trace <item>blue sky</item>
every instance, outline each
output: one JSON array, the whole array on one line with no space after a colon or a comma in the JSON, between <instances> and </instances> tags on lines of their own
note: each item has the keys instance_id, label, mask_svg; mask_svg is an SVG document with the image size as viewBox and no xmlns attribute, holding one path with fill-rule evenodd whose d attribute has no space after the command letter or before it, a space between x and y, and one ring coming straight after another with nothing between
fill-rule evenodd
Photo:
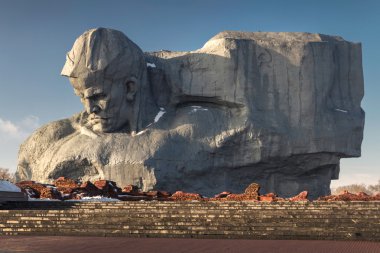
<instances>
[{"instance_id":1,"label":"blue sky","mask_svg":"<svg viewBox=\"0 0 380 253\"><path fill-rule=\"evenodd\" d=\"M362 106L366 112L365 134L362 149L362 157L357 159L343 159L341 165L341 179L332 185L351 183L375 183L380 177L380 172L377 160L380 140L380 112L380 87L378 83L380 68L380 1L375 0L357 1L344 0L340 1L271 0L259 1L190 0L186 1L172 0L106 1L0 0L0 167L5 167L15 170L16 166L18 146L36 127L51 121L67 117L82 110L79 100L75 95L67 79L59 75L65 60L65 54L71 47L75 39L86 30L97 27L106 27L121 30L145 51L151 51L163 49L185 51L198 49L212 36L223 30L256 31L276 31L291 32L300 31L341 36L347 40L362 43L365 84L365 96L362 102Z\"/></svg>"}]
</instances>

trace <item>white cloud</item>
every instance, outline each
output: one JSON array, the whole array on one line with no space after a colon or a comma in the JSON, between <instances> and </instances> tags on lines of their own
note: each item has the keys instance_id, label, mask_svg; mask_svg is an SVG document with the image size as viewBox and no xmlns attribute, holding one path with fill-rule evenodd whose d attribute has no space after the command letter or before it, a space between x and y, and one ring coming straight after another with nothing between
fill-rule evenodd
<instances>
[{"instance_id":1,"label":"white cloud","mask_svg":"<svg viewBox=\"0 0 380 253\"><path fill-rule=\"evenodd\" d=\"M33 131L40 126L39 119L37 116L32 115L28 115L28 116L21 120L20 122L14 123L8 120L0 118L0 144L2 144L3 140L10 140L14 139L21 140L25 139Z\"/></svg>"},{"instance_id":2,"label":"white cloud","mask_svg":"<svg viewBox=\"0 0 380 253\"><path fill-rule=\"evenodd\" d=\"M9 120L0 117L0 167L10 168L11 171L15 171L17 164L17 156L20 144L37 128L40 126L39 118L37 116L29 115L17 122L13 122Z\"/></svg>"},{"instance_id":3,"label":"white cloud","mask_svg":"<svg viewBox=\"0 0 380 253\"><path fill-rule=\"evenodd\" d=\"M5 135L18 136L18 134L19 130L17 126L10 121L7 120L3 120L1 117L0 119L0 133L1 135Z\"/></svg>"}]
</instances>

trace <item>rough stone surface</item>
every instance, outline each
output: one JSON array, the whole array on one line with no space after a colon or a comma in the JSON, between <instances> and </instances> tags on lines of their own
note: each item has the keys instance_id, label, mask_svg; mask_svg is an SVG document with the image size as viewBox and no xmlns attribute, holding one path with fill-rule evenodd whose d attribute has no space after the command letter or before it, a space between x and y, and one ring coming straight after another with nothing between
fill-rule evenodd
<instances>
[{"instance_id":1,"label":"rough stone surface","mask_svg":"<svg viewBox=\"0 0 380 253\"><path fill-rule=\"evenodd\" d=\"M78 38L68 55L62 74L69 77L75 91L84 105L85 111L66 119L52 122L35 131L20 147L17 179L49 182L61 176L86 180L106 179L116 181L119 185L136 184L141 190L164 189L173 192L180 189L189 192L198 192L208 197L222 191L241 192L252 182L260 183L262 193L275 192L281 197L289 197L306 190L311 198L330 194L330 179L337 179L339 174L339 162L341 158L360 156L364 121L364 113L360 106L363 95L363 79L360 44L346 41L339 37L307 33L223 32L210 39L201 49L189 52L177 52L165 51L144 53L132 42L121 33L110 29L95 29L87 32Z\"/></svg>"}]
</instances>

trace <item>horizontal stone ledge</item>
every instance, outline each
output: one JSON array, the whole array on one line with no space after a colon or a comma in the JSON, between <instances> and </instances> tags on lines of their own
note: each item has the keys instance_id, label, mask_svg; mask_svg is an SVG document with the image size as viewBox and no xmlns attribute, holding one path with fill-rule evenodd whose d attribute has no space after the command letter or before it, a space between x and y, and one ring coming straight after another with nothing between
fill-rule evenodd
<instances>
[{"instance_id":1,"label":"horizontal stone ledge","mask_svg":"<svg viewBox=\"0 0 380 253\"><path fill-rule=\"evenodd\" d=\"M347 206L323 206L325 207L317 206L288 206L290 207L282 206L234 206L236 207L228 206L209 206L187 205L171 205L167 206L151 205L115 206L46 206L42 205L24 206L4 206L0 207L1 212L8 210L38 210L51 211L58 210L56 211L65 210L128 210L145 209L149 210L156 209L160 210L173 209L181 209L186 210L186 209L209 210L313 210L317 211L328 210L354 210L352 209L361 210L375 210L379 208L380 204L376 205L370 206L357 206L353 205Z\"/></svg>"},{"instance_id":2,"label":"horizontal stone ledge","mask_svg":"<svg viewBox=\"0 0 380 253\"><path fill-rule=\"evenodd\" d=\"M307 215L323 214L332 215L330 214L343 215L349 215L360 214L364 215L369 214L380 214L380 206L379 209L369 210L354 210L356 209L349 210L345 209L339 210L326 210L322 211L318 210L208 210L186 209L155 209L117 210L113 211L107 210L61 210L57 211L35 210L9 210L0 212L0 214L29 214L31 215L64 214L68 215L73 214L96 214L109 213L113 215L123 214L150 213L156 213L185 214L229 214L237 214L248 215L256 214L260 215L265 214L284 215L293 214L309 214Z\"/></svg>"},{"instance_id":3,"label":"horizontal stone ledge","mask_svg":"<svg viewBox=\"0 0 380 253\"><path fill-rule=\"evenodd\" d=\"M339 207L305 207L270 207L272 208L258 206L256 207L240 207L242 206L234 207L228 207L220 206L210 207L188 206L182 206L184 205L176 206L147 206L133 206L107 207L109 206L103 207L46 207L42 206L36 207L2 207L0 211L7 210L43 210L47 211L62 210L107 210L134 210L138 209L155 210L180 209L187 210L187 209L208 210L269 210L313 210L318 211L329 210L364 210L374 210L379 209L380 205L373 206L359 207L355 206Z\"/></svg>"},{"instance_id":4,"label":"horizontal stone ledge","mask_svg":"<svg viewBox=\"0 0 380 253\"><path fill-rule=\"evenodd\" d=\"M209 231L252 231L270 233L274 231L282 231L292 233L288 231L290 230L293 232L303 232L312 233L316 232L357 233L380 233L379 229L362 228L354 227L353 228L347 227L328 227L324 228L320 227L319 228L311 227L242 227L210 226L210 228L206 228L202 226L193 226L189 227L177 226L127 226L128 228L119 227L111 226L110 227L104 226L102 229L110 232L116 230L124 231L137 230L141 232L147 230L178 230ZM100 228L99 227L85 226L32 226L23 226L18 225L14 226L9 226L2 228L0 228L0 232L5 231L21 229L28 229L32 231L46 230L50 230L59 231L63 229L75 230L79 230L86 229L86 231Z\"/></svg>"},{"instance_id":5,"label":"horizontal stone ledge","mask_svg":"<svg viewBox=\"0 0 380 253\"><path fill-rule=\"evenodd\" d=\"M256 214L206 214L178 213L121 213L116 215L111 213L97 214L92 214L88 213L84 214L73 214L47 215L31 214L15 215L13 213L0 215L0 220L9 219L24 219L28 217L32 219L57 219L61 218L65 219L69 218L96 219L110 218L111 219L134 219L157 218L165 219L168 218L179 219L183 218L204 219L240 219L249 220L272 219L346 219L379 219L380 214L376 213L370 214L351 214L347 215L341 214L315 214L311 215L307 214L280 214L282 215L274 214L269 215L254 213Z\"/></svg>"},{"instance_id":6,"label":"horizontal stone ledge","mask_svg":"<svg viewBox=\"0 0 380 253\"><path fill-rule=\"evenodd\" d=\"M367 238L371 240L379 240L378 234L374 233L367 233L363 232L359 234L358 233L342 232L343 233L335 232L328 233L324 232L305 233L304 231L291 232L287 231L272 231L266 234L261 231L212 231L206 232L202 231L164 230L145 230L141 231L137 230L131 230L127 231L115 230L111 232L106 230L91 230L80 229L82 230L62 229L59 231L39 230L41 231L28 231L24 229L17 230L10 230L0 234L3 234L13 232L28 234L37 234L44 235L48 234L57 235L77 235L100 234L112 236L126 236L139 234L143 236L147 236L162 235L166 237L182 235L188 236L195 235L202 235L206 236L210 235L219 236L246 236L251 237L274 238L280 239L284 237L296 238L323 239L329 238L334 239L347 239L358 238L362 240Z\"/></svg>"},{"instance_id":7,"label":"horizontal stone ledge","mask_svg":"<svg viewBox=\"0 0 380 253\"><path fill-rule=\"evenodd\" d=\"M188 230L195 231L208 231L209 233L217 231L231 231L229 232L237 231L270 233L282 231L285 233L296 233L300 232L305 233L311 233L322 232L326 233L330 232L339 233L375 233L380 234L380 228L375 229L366 227L346 227L342 226L330 227L295 227L291 226L275 227L269 227L260 226L262 227L239 226L222 226L214 224L206 227L201 225L197 226L164 225L160 226L159 225L143 226L139 225L109 226L102 226L101 229L110 232L117 230L124 231L138 231L142 232L148 230L160 230L175 231L179 230L184 231ZM98 230L99 226L59 225L50 225L23 226L19 224L0 228L0 232L25 230L26 231L34 231L45 230L60 231L63 229L75 231L80 230L84 230L89 231L94 230Z\"/></svg>"},{"instance_id":8,"label":"horizontal stone ledge","mask_svg":"<svg viewBox=\"0 0 380 253\"><path fill-rule=\"evenodd\" d=\"M380 205L378 208L370 209L366 209L356 210L355 208L349 209L341 209L337 210L331 209L318 210L310 209L269 209L254 209L211 209L181 208L159 209L144 208L128 209L115 209L111 210L105 209L75 209L57 210L31 209L26 209L0 210L0 214L13 213L25 213L27 212L32 214L35 213L39 214L58 213L56 214L65 213L102 213L106 212L115 213L133 213L137 212L142 213L142 212L149 213L156 212L169 213L244 213L273 213L277 214L286 213L307 213L311 214L318 213L324 213L328 214L333 213L349 214L360 213L364 214L373 213L379 213Z\"/></svg>"},{"instance_id":9,"label":"horizontal stone ledge","mask_svg":"<svg viewBox=\"0 0 380 253\"><path fill-rule=\"evenodd\" d=\"M344 224L346 223L327 224L324 226L317 224L294 224L290 223L276 224L232 224L210 223L196 223L189 225L186 223L160 223L144 224L134 223L130 224L126 223L114 224L105 224L71 223L54 223L56 222L34 223L25 222L21 223L14 223L0 224L0 228L15 228L19 227L38 228L77 228L75 227L84 228L93 228L95 229L100 227L110 229L114 228L123 229L127 229L133 227L137 227L141 229L145 229L151 227L160 228L164 227L171 228L175 227L183 229L189 229L193 227L202 227L206 229L209 227L221 229L237 229L241 228L245 230L266 230L268 229L273 230L292 229L296 230L303 229L330 230L328 229L339 230L347 230L380 231L380 226L370 226L370 224Z\"/></svg>"},{"instance_id":10,"label":"horizontal stone ledge","mask_svg":"<svg viewBox=\"0 0 380 253\"><path fill-rule=\"evenodd\" d=\"M164 227L148 227L144 228L137 226L126 229L116 228L111 229L99 228L92 228L82 227L78 228L66 227L62 227L58 228L54 227L40 228L3 228L0 230L4 232L11 231L34 231L38 232L45 231L65 231L78 232L101 231L111 233L154 233L174 233L195 234L199 233L214 234L256 234L254 233L266 234L270 233L275 234L277 233L282 234L304 234L308 235L313 234L330 234L328 233L343 234L356 232L369 233L377 233L377 231L362 231L360 230L356 231L346 230L338 231L330 230L324 231L321 229L306 229L290 230L270 228L266 229L256 230L237 229L231 230L222 230L217 228L211 229L207 229L203 227L192 227L188 229Z\"/></svg>"},{"instance_id":11,"label":"horizontal stone ledge","mask_svg":"<svg viewBox=\"0 0 380 253\"><path fill-rule=\"evenodd\" d=\"M269 240L328 240L351 241L379 241L379 239L374 239L370 237L365 237L343 236L340 237L336 236L322 236L306 237L301 235L296 237L292 235L263 235L265 236L257 235L198 235L178 235L180 234L174 235L150 234L112 234L100 232L89 232L85 234L80 233L75 234L62 232L58 233L53 232L49 233L44 232L38 233L9 232L2 234L5 236L63 236L87 236L110 237L120 237L143 238L187 238L210 239L254 239L258 240L262 239Z\"/></svg>"},{"instance_id":12,"label":"horizontal stone ledge","mask_svg":"<svg viewBox=\"0 0 380 253\"><path fill-rule=\"evenodd\" d=\"M204 216L213 217L252 217L256 218L275 217L293 217L297 218L308 217L315 217L319 218L334 217L348 218L355 217L368 217L368 218L380 215L380 208L379 210L370 212L327 212L329 213L321 212L322 213L314 212L301 212L303 211L295 212L263 212L261 211L253 212L196 212L170 211L144 211L144 210L132 212L92 212L73 212L51 213L27 212L28 211L16 212L11 212L0 214L0 217L20 217L24 216L35 217L105 217L103 216L112 217L145 217L154 215L166 217L169 216L183 216L206 217Z\"/></svg>"},{"instance_id":13,"label":"horizontal stone ledge","mask_svg":"<svg viewBox=\"0 0 380 253\"><path fill-rule=\"evenodd\" d=\"M82 218L91 217L104 217L104 216L117 218L118 217L142 218L151 217L194 217L237 218L251 217L252 218L289 218L287 217L296 218L326 218L324 217L333 218L354 218L358 217L365 218L369 218L373 217L377 218L380 216L380 212L358 213L313 213L311 214L306 212L292 213L267 213L263 212L249 213L213 213L180 212L141 212L131 213L127 212L113 213L106 212L102 213L66 213L54 214L28 213L27 212L19 213L18 212L14 213L10 212L11 213L1 214L0 217L21 217L25 216L32 217L84 217Z\"/></svg>"},{"instance_id":14,"label":"horizontal stone ledge","mask_svg":"<svg viewBox=\"0 0 380 253\"><path fill-rule=\"evenodd\" d=\"M260 218L254 217L211 217L203 216L205 217L179 216L158 216L151 215L153 216L131 217L126 216L122 217L98 217L94 216L88 217L29 217L25 216L21 217L0 217L0 223L6 222L9 220L13 220L21 222L24 221L41 221L39 222L48 221L72 221L91 222L95 220L102 222L104 220L109 223L134 222L145 222L150 223L155 221L162 222L191 222L195 221L204 222L212 222L247 223L319 223L317 224L326 223L354 223L352 224L361 223L368 223L376 226L380 220L376 217L328 217L330 218L322 217L316 217L312 218L308 217L297 218L291 217L264 217ZM151 218L153 219L146 219Z\"/></svg>"},{"instance_id":15,"label":"horizontal stone ledge","mask_svg":"<svg viewBox=\"0 0 380 253\"><path fill-rule=\"evenodd\" d=\"M217 221L236 222L240 221L245 222L279 222L277 223L286 222L319 222L317 223L326 222L351 222L356 223L369 222L377 224L379 220L379 218L375 216L362 217L358 216L354 217L328 217L324 216L311 218L306 216L296 218L292 216L282 217L249 217L251 216L243 217L239 216L231 217L211 217L207 216L197 217L183 215L174 217L170 215L152 215L150 220L146 220L147 216L136 217L128 216L121 216L117 217L109 216L90 216L84 217L80 216L74 217L59 216L55 217L44 217L39 216L35 217L31 216L11 216L1 217L0 221L5 222L8 220L15 220L22 221L26 220L35 221L72 221L76 220L87 221L92 221L96 220L101 221L106 221L111 223L116 222L123 222L144 221L149 222L158 221L162 222L169 221Z\"/></svg>"},{"instance_id":16,"label":"horizontal stone ledge","mask_svg":"<svg viewBox=\"0 0 380 253\"><path fill-rule=\"evenodd\" d=\"M23 213L21 212L40 213L98 213L109 212L114 213L143 211L148 212L214 212L243 213L268 212L277 213L296 213L300 212L321 213L331 213L339 211L343 213L358 212L366 213L367 212L379 212L380 205L379 208L369 209L363 210L365 209L358 210L354 208L348 209L325 209L321 210L309 209L207 209L185 208L170 208L164 209L156 208L152 208L116 209L58 209L48 209L50 210L42 209L20 209L0 210L0 214L3 213L15 212Z\"/></svg>"},{"instance_id":17,"label":"horizontal stone ledge","mask_svg":"<svg viewBox=\"0 0 380 253\"><path fill-rule=\"evenodd\" d=\"M334 214L345 215L364 214L362 215L371 214L380 214L380 209L368 210L338 210L322 210L324 211L316 210L250 210L217 210L175 209L136 209L134 210L119 210L115 211L103 210L63 210L58 211L34 210L9 210L0 212L0 214L22 214L39 215L64 214L68 215L73 214L96 214L109 213L113 215L123 214L148 213L159 213L182 214L224 214L228 215L235 214L240 214L244 215L251 214L272 214L277 215L300 214L306 214L310 215L319 214L328 214L326 215Z\"/></svg>"},{"instance_id":18,"label":"horizontal stone ledge","mask_svg":"<svg viewBox=\"0 0 380 253\"><path fill-rule=\"evenodd\" d=\"M340 201L326 202L322 201L320 202L316 201L312 202L265 202L243 201L137 201L139 202L131 201L109 202L93 201L89 202L77 201L43 201L23 202L7 203L4 205L13 206L35 206L39 205L50 206L58 206L81 207L88 206L105 207L110 206L114 207L121 206L139 206L143 205L170 206L215 206L248 207L255 207L262 206L273 207L306 206L312 206L319 207L326 206L330 207L357 206L375 206L380 204L380 201Z\"/></svg>"}]
</instances>

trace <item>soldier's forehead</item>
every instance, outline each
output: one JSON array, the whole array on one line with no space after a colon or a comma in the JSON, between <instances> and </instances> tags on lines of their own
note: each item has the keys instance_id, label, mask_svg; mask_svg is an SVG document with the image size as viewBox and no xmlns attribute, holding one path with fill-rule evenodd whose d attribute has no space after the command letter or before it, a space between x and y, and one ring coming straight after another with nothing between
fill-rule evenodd
<instances>
[{"instance_id":1,"label":"soldier's forehead","mask_svg":"<svg viewBox=\"0 0 380 253\"><path fill-rule=\"evenodd\" d=\"M105 80L94 79L84 78L70 78L70 81L74 88L75 89L81 90L85 90L91 88L102 88L105 86L109 85L107 81Z\"/></svg>"}]
</instances>

